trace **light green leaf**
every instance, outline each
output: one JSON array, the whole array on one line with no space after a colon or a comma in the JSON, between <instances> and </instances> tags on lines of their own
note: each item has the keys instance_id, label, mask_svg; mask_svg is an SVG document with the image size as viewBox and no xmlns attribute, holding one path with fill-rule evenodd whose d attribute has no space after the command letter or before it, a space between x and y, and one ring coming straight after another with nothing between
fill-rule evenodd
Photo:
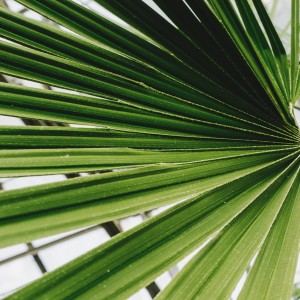
<instances>
[{"instance_id":1,"label":"light green leaf","mask_svg":"<svg viewBox=\"0 0 300 300\"><path fill-rule=\"evenodd\" d=\"M300 232L299 223L299 214L300 206L299 202L300 196L299 180L292 187L280 213L269 234L250 271L249 276L239 298L240 299L265 299L269 298L278 299L288 299L292 293L292 290L299 253ZM299 172L297 176L299 177Z\"/></svg>"},{"instance_id":2,"label":"light green leaf","mask_svg":"<svg viewBox=\"0 0 300 300\"><path fill-rule=\"evenodd\" d=\"M71 179L66 181L0 193L0 203L2 208L0 215L3 231L0 244L3 246L36 238L46 235L58 233L64 230L68 230L134 214L178 201L198 195L263 169L278 165L298 154L298 150L282 158L282 153L264 153L257 155L245 156L221 160L207 161L191 164L157 166ZM63 213L67 218L60 218ZM21 236L20 231L25 231Z\"/></svg>"},{"instance_id":3,"label":"light green leaf","mask_svg":"<svg viewBox=\"0 0 300 300\"><path fill-rule=\"evenodd\" d=\"M296 178L299 176L299 168L295 170L295 165L299 159L299 157L288 169L284 170L260 196L242 213L232 222L219 233L202 249L195 256L182 271L176 277L172 283L161 294L157 299L182 299L183 295L187 299L205 299L211 297L217 299L225 299L229 298L242 275L264 240L283 204L288 197L289 191L297 186ZM266 299L266 297L257 292L254 299ZM256 288L252 286L252 289L256 292ZM248 299L253 299L251 294ZM230 269L230 273L226 271Z\"/></svg>"},{"instance_id":4,"label":"light green leaf","mask_svg":"<svg viewBox=\"0 0 300 300\"><path fill-rule=\"evenodd\" d=\"M125 233L120 235L106 244L90 252L83 257L72 262L39 280L10 298L15 299L22 297L30 298L47 293L47 297L62 299L75 296L82 299L105 299L110 298L123 299L153 279L161 272L168 269L171 265L193 250L209 237L213 232L227 224L236 214L244 209L260 195L270 184L270 178L261 181L255 185L241 187L241 182L236 182L217 189L214 193L209 193L200 197L175 206L166 212ZM82 279L75 286L76 277ZM164 231L160 231L161 226L168 229ZM240 201L235 201L236 196ZM243 188L244 192L239 196ZM130 277L126 276L130 271Z\"/></svg>"}]
</instances>

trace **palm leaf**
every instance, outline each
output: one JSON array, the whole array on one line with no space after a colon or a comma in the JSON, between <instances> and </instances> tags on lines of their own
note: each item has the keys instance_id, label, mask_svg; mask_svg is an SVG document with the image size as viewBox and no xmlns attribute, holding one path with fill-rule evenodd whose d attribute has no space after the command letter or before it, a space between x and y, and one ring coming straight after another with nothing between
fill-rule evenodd
<instances>
[{"instance_id":1,"label":"palm leaf","mask_svg":"<svg viewBox=\"0 0 300 300\"><path fill-rule=\"evenodd\" d=\"M158 295L158 299L228 299L251 262L255 258L239 299L285 299L291 296L300 240L299 221L300 143L299 129L291 109L299 94L299 4L292 0L292 53L289 57L261 1L255 0L252 7L247 1L195 0L154 0L166 18L142 1L94 0L127 23L126 27L113 22L98 13L70 0L17 0L22 4L54 22L56 26L44 24L0 7L0 50L1 54L0 73L49 85L50 90L0 83L0 113L9 116L59 122L66 126L0 126L0 177L8 177L91 172L96 174L38 186L0 192L0 245L4 247L63 232L114 220L171 204L171 208L39 279L8 297L12 299L126 299L197 249L196 254L165 290Z\"/></svg>"}]
</instances>

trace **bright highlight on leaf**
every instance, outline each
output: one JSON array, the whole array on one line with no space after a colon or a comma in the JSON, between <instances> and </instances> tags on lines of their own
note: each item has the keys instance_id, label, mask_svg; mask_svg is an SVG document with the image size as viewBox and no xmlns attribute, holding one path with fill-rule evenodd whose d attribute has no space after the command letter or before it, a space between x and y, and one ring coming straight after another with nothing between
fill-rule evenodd
<instances>
[{"instance_id":1,"label":"bright highlight on leaf","mask_svg":"<svg viewBox=\"0 0 300 300\"><path fill-rule=\"evenodd\" d=\"M246 1L238 0L153 0L169 20L140 0L93 0L128 24L125 28L72 0L17 0L21 4L53 21L56 25L50 26L0 7L0 33L0 73L49 85L49 90L0 83L0 115L59 122L65 126L0 126L0 177L9 177L90 172L89 176L73 178L66 181L0 192L0 245L4 247L67 231L122 218L171 204L171 208L139 225L10 295L7 299L126 299L144 287L195 250L196 254L165 289L157 295L157 299L229 299L246 269L250 270L238 299L287 299L291 298L300 240L300 134L291 108L300 96L299 43L299 1L291 0L291 22L292 26L291 55L287 53L261 0ZM69 127L68 124L88 125L89 128ZM60 87L63 91L55 91L50 87Z\"/></svg>"}]
</instances>

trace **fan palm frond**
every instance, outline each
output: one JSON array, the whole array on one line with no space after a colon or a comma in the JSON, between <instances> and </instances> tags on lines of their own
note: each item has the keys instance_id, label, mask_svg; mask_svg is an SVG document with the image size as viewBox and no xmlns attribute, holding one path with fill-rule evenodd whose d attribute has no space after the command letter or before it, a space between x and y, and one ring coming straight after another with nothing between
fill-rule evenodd
<instances>
[{"instance_id":1,"label":"fan palm frond","mask_svg":"<svg viewBox=\"0 0 300 300\"><path fill-rule=\"evenodd\" d=\"M7 246L132 215L166 205L172 204L171 208L139 225L10 295L9 299L126 299L195 250L196 254L157 299L228 299L251 262L255 259L238 299L287 299L291 296L300 240L300 135L292 109L300 93L299 48L299 1L292 0L291 56L287 53L261 1L227 0L154 0L166 18L143 1L93 0L128 24L123 26L71 0L17 0L21 4L53 21L57 26L47 25L1 7L0 73L64 89L59 91L25 87L0 82L0 113L4 115L82 125L89 128L50 126L0 126L0 177L6 177L110 171L48 184L0 192L0 246Z\"/></svg>"}]
</instances>

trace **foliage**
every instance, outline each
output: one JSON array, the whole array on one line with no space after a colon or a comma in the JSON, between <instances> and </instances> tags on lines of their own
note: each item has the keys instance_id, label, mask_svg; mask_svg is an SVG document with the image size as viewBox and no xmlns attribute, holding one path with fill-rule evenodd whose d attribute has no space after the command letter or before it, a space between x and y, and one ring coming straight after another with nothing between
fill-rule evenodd
<instances>
[{"instance_id":1,"label":"foliage","mask_svg":"<svg viewBox=\"0 0 300 300\"><path fill-rule=\"evenodd\" d=\"M91 172L90 176L75 178L65 181L0 193L0 246L7 246L78 228L128 216L169 204L174 205L163 213L124 233L11 295L8 299L125 299L149 283L200 246L200 250L157 299L228 299L252 260L257 256L238 299L290 299L300 240L300 163L299 131L293 113L293 106L300 94L299 49L299 1L292 0L291 56L287 54L260 0L253 0L253 6L243 0L205 0L154 0L172 23L141 1L94 0L127 23L126 28L70 0L17 0L22 4L62 26L50 26L1 8L0 48L1 54L0 71L5 74L65 89L60 91L23 87L5 83L0 84L0 114L90 126L86 128L51 126L0 126L0 176L4 177ZM93 174L103 170L112 172Z\"/></svg>"}]
</instances>

